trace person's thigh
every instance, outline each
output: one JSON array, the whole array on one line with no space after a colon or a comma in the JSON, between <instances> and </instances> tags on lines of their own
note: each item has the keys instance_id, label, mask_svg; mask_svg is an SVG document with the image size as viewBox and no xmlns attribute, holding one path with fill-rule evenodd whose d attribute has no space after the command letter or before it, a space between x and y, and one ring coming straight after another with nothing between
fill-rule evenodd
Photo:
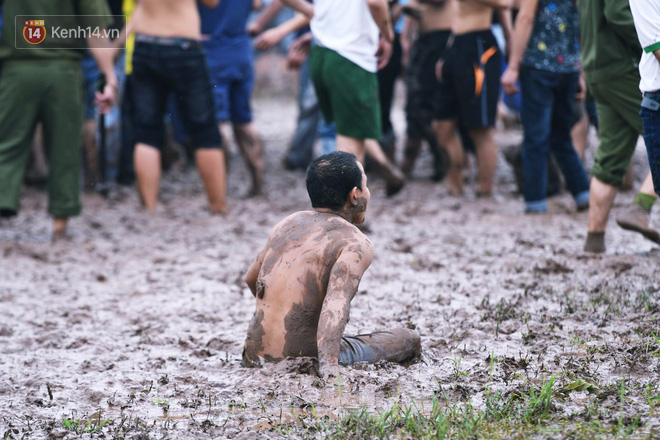
<instances>
[{"instance_id":1,"label":"person's thigh","mask_svg":"<svg viewBox=\"0 0 660 440\"><path fill-rule=\"evenodd\" d=\"M578 88L579 72L568 74L558 74L558 82L554 100L551 129L552 129L552 146L556 146L570 139L570 133L575 121L575 95Z\"/></svg>"},{"instance_id":2,"label":"person's thigh","mask_svg":"<svg viewBox=\"0 0 660 440\"><path fill-rule=\"evenodd\" d=\"M42 108L42 119L45 144L50 163L48 188L49 194L49 203L48 212L57 217L69 217L79 214L81 207L79 196L79 183L81 160L82 137L84 113L84 100L83 91L80 85L83 81L81 69L77 62L59 63L51 69L52 83L44 97Z\"/></svg>"},{"instance_id":3,"label":"person's thigh","mask_svg":"<svg viewBox=\"0 0 660 440\"><path fill-rule=\"evenodd\" d=\"M247 65L241 67L241 77L231 83L230 94L230 109L232 123L237 124L246 124L252 122L253 118L250 104L254 80L253 70L251 65Z\"/></svg>"},{"instance_id":4,"label":"person's thigh","mask_svg":"<svg viewBox=\"0 0 660 440\"><path fill-rule=\"evenodd\" d=\"M521 121L523 126L524 144L526 148L542 149L542 154L547 154L555 96L556 74L526 67L522 67L520 78L520 84L522 104Z\"/></svg>"},{"instance_id":5,"label":"person's thigh","mask_svg":"<svg viewBox=\"0 0 660 440\"><path fill-rule=\"evenodd\" d=\"M43 79L47 77L48 71L35 69L32 63L5 63L0 74L0 132L0 200L0 208L4 215L12 215L18 212L20 192L24 172L29 156L43 90Z\"/></svg>"},{"instance_id":6,"label":"person's thigh","mask_svg":"<svg viewBox=\"0 0 660 440\"><path fill-rule=\"evenodd\" d=\"M135 143L142 143L162 150L164 143L164 117L166 101L169 89L162 71L162 66L158 52L159 48L152 44L137 42L132 57L131 86L127 93L133 116L133 135Z\"/></svg>"},{"instance_id":7,"label":"person's thigh","mask_svg":"<svg viewBox=\"0 0 660 440\"><path fill-rule=\"evenodd\" d=\"M660 194L660 108L657 107L660 105L660 93L648 94L642 104L642 108L640 114L643 122L644 136L649 163L650 170L652 175L655 192Z\"/></svg>"},{"instance_id":8,"label":"person's thigh","mask_svg":"<svg viewBox=\"0 0 660 440\"><path fill-rule=\"evenodd\" d=\"M475 33L465 38L463 46L463 52L458 58L454 72L454 80L459 98L460 110L460 119L467 128L486 127L494 127L499 93L499 80L501 72L501 59L496 41L490 31L484 31Z\"/></svg>"},{"instance_id":9,"label":"person's thigh","mask_svg":"<svg viewBox=\"0 0 660 440\"><path fill-rule=\"evenodd\" d=\"M334 122L334 116L330 97L331 91L329 90L325 80L325 69L327 56L330 51L325 48L314 46L311 50L309 56L309 73L315 89L319 105L325 121L329 123Z\"/></svg>"},{"instance_id":10,"label":"person's thigh","mask_svg":"<svg viewBox=\"0 0 660 440\"><path fill-rule=\"evenodd\" d=\"M212 92L214 100L215 116L217 122L225 122L230 120L231 116L230 94L231 82L225 74L225 68L209 65L209 69L212 88Z\"/></svg>"},{"instance_id":11,"label":"person's thigh","mask_svg":"<svg viewBox=\"0 0 660 440\"><path fill-rule=\"evenodd\" d=\"M221 148L221 138L215 115L215 106L210 77L204 54L200 48L185 48L173 47L167 64L170 84L174 91L185 127L191 138L193 148Z\"/></svg>"},{"instance_id":12,"label":"person's thigh","mask_svg":"<svg viewBox=\"0 0 660 440\"><path fill-rule=\"evenodd\" d=\"M631 159L635 149L640 132L635 124L629 122L630 118L623 115L621 108L623 99L618 91L613 93L617 86L611 82L594 85L590 85L590 89L596 101L596 106L599 124L598 132L600 141L595 157L594 164L590 173L604 183L614 186L618 186L622 184L630 164ZM639 124L641 127L641 119L638 115ZM631 90L632 95L635 96L635 90ZM641 96L637 105L641 104Z\"/></svg>"},{"instance_id":13,"label":"person's thigh","mask_svg":"<svg viewBox=\"0 0 660 440\"><path fill-rule=\"evenodd\" d=\"M367 71L343 57L333 51L329 51L325 65L324 77L326 85L329 89L332 111L336 125L337 133L341 135L358 139L381 139L381 120L377 74Z\"/></svg>"}]
</instances>

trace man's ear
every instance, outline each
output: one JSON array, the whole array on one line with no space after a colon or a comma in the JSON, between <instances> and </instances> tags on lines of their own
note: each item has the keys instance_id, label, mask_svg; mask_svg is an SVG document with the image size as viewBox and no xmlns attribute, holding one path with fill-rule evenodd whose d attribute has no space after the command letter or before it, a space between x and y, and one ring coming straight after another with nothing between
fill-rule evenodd
<instances>
[{"instance_id":1,"label":"man's ear","mask_svg":"<svg viewBox=\"0 0 660 440\"><path fill-rule=\"evenodd\" d=\"M359 188L355 187L349 192L348 200L351 206L356 206L357 204L356 200L357 200L358 195L357 193L358 189Z\"/></svg>"}]
</instances>

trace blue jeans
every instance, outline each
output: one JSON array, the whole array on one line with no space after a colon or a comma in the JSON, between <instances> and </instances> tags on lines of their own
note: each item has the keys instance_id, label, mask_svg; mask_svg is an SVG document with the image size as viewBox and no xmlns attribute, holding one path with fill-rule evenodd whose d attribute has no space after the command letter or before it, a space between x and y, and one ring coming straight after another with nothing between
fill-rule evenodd
<instances>
[{"instance_id":1,"label":"blue jeans","mask_svg":"<svg viewBox=\"0 0 660 440\"><path fill-rule=\"evenodd\" d=\"M655 192L660 195L660 110L653 104L653 100L660 105L660 92L646 92L644 96L640 113L643 125L643 135L646 146L650 170L652 175Z\"/></svg>"},{"instance_id":2,"label":"blue jeans","mask_svg":"<svg viewBox=\"0 0 660 440\"><path fill-rule=\"evenodd\" d=\"M336 150L336 134L334 123L328 124L323 119L314 87L309 74L309 62L305 61L300 70L298 101L299 113L296 131L289 150L286 156L287 161L296 166L303 168L307 166L312 159L314 143L318 135L321 138L322 146L322 155Z\"/></svg>"},{"instance_id":3,"label":"blue jeans","mask_svg":"<svg viewBox=\"0 0 660 440\"><path fill-rule=\"evenodd\" d=\"M573 146L570 134L574 121L573 105L578 85L578 72L562 74L539 70L524 66L521 70L520 79L522 98L522 112L521 117L524 133L522 157L523 161L523 189L526 212L547 212L547 166L548 154L552 152L569 188L579 207L589 202L589 182L583 165Z\"/></svg>"}]
</instances>

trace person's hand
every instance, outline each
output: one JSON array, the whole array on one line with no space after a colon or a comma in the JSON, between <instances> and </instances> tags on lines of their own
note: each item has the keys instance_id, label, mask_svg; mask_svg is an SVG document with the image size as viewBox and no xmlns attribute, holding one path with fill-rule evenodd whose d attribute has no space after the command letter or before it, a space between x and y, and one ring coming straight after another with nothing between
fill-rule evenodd
<instances>
[{"instance_id":1,"label":"person's hand","mask_svg":"<svg viewBox=\"0 0 660 440\"><path fill-rule=\"evenodd\" d=\"M311 42L312 38L311 33L307 33L297 39L292 43L287 56L287 67L290 69L299 69L305 61L311 47Z\"/></svg>"},{"instance_id":2,"label":"person's hand","mask_svg":"<svg viewBox=\"0 0 660 440\"><path fill-rule=\"evenodd\" d=\"M392 50L392 45L386 38L381 37L379 43L378 49L375 55L376 55L378 63L378 70L383 69L388 63L391 56Z\"/></svg>"},{"instance_id":3,"label":"person's hand","mask_svg":"<svg viewBox=\"0 0 660 440\"><path fill-rule=\"evenodd\" d=\"M266 31L257 38L254 45L257 49L262 50L267 50L277 45L281 41L283 36L280 33L275 27Z\"/></svg>"},{"instance_id":4,"label":"person's hand","mask_svg":"<svg viewBox=\"0 0 660 440\"><path fill-rule=\"evenodd\" d=\"M261 33L263 29L262 28L256 21L249 23L246 28L247 33L251 36L254 37Z\"/></svg>"},{"instance_id":5,"label":"person's hand","mask_svg":"<svg viewBox=\"0 0 660 440\"><path fill-rule=\"evenodd\" d=\"M112 82L108 82L105 86L102 93L97 91L95 95L95 105L98 106L98 110L100 114L104 114L108 112L114 104L116 99L117 89L117 85L116 80Z\"/></svg>"},{"instance_id":6,"label":"person's hand","mask_svg":"<svg viewBox=\"0 0 660 440\"><path fill-rule=\"evenodd\" d=\"M578 84L578 89L575 96L576 101L579 102L583 101L586 98L587 88L585 80L583 74L580 74Z\"/></svg>"},{"instance_id":7,"label":"person's hand","mask_svg":"<svg viewBox=\"0 0 660 440\"><path fill-rule=\"evenodd\" d=\"M516 84L518 79L519 75L518 71L513 69L509 66L505 71L501 78L501 82L504 92L510 95L517 93L519 90Z\"/></svg>"}]
</instances>

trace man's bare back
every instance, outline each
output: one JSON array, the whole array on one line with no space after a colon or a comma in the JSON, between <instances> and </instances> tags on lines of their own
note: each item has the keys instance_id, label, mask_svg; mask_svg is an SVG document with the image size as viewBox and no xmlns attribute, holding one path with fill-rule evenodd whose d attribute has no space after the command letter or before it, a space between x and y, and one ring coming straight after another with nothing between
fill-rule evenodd
<instances>
[{"instance_id":1,"label":"man's bare back","mask_svg":"<svg viewBox=\"0 0 660 440\"><path fill-rule=\"evenodd\" d=\"M132 31L141 34L162 37L177 37L201 40L201 24L196 0L139 0L133 18ZM219 4L218 0L205 0L200 2L211 9Z\"/></svg>"},{"instance_id":2,"label":"man's bare back","mask_svg":"<svg viewBox=\"0 0 660 440\"><path fill-rule=\"evenodd\" d=\"M346 365L356 362L374 362L381 360L404 362L417 356L421 350L419 336L406 329L380 332L352 337L342 336L349 318L350 304L356 293L362 276L371 263L374 251L372 243L354 224L363 223L370 195L364 170L354 154L338 151L319 158L312 162L307 173L306 184L314 210L295 213L286 218L274 227L267 242L247 272L245 280L256 299L256 310L249 327L243 353L243 365L256 367L266 361L278 361L288 357L318 357L321 373L325 377L334 375L339 362Z\"/></svg>"},{"instance_id":3,"label":"man's bare back","mask_svg":"<svg viewBox=\"0 0 660 440\"><path fill-rule=\"evenodd\" d=\"M354 254L367 267L373 253L373 247L368 238L353 225L335 214L307 211L293 214L275 226L265 247L255 262L260 265L256 285L256 312L250 325L245 347L246 355L251 359L280 360L286 357L305 356L317 357L317 327L331 274L338 276L347 270L339 266L347 264L337 261L339 256L346 251Z\"/></svg>"}]
</instances>

